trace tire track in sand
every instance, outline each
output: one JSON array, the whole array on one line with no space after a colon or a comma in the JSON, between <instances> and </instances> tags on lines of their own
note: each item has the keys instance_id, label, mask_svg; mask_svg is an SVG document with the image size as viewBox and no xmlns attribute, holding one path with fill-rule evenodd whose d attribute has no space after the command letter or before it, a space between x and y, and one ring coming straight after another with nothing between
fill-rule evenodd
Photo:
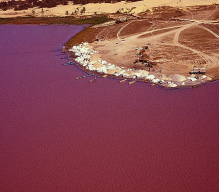
<instances>
[{"instance_id":1,"label":"tire track in sand","mask_svg":"<svg viewBox=\"0 0 219 192\"><path fill-rule=\"evenodd\" d=\"M199 24L197 23L192 23L192 24L182 27L176 31L175 35L174 36L174 45L178 46L182 48L187 49L198 55L206 62L206 66L213 68L214 67L218 65L218 60L214 57L208 55L202 52L189 47L181 44L179 42L179 36L182 31L189 28L194 26Z\"/></svg>"}]
</instances>

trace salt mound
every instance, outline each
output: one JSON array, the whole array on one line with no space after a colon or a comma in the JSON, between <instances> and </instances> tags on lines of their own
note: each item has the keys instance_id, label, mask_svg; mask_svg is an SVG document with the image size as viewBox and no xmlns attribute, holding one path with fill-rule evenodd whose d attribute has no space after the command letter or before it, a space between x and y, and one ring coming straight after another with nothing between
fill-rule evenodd
<instances>
[{"instance_id":1,"label":"salt mound","mask_svg":"<svg viewBox=\"0 0 219 192\"><path fill-rule=\"evenodd\" d=\"M146 78L150 80L151 80L155 78L156 77L152 74L153 75L150 75Z\"/></svg>"},{"instance_id":2,"label":"salt mound","mask_svg":"<svg viewBox=\"0 0 219 192\"><path fill-rule=\"evenodd\" d=\"M92 66L95 67L97 69L103 67L103 65L101 63L97 62Z\"/></svg>"},{"instance_id":3,"label":"salt mound","mask_svg":"<svg viewBox=\"0 0 219 192\"><path fill-rule=\"evenodd\" d=\"M161 79L164 80L172 80L172 78L165 76L167 75L162 74Z\"/></svg>"},{"instance_id":4,"label":"salt mound","mask_svg":"<svg viewBox=\"0 0 219 192\"><path fill-rule=\"evenodd\" d=\"M177 85L171 82L172 83L168 84L168 87L173 87L171 88L177 87Z\"/></svg>"},{"instance_id":5,"label":"salt mound","mask_svg":"<svg viewBox=\"0 0 219 192\"><path fill-rule=\"evenodd\" d=\"M91 60L90 63L90 65L92 65L98 62L95 60Z\"/></svg>"},{"instance_id":6,"label":"salt mound","mask_svg":"<svg viewBox=\"0 0 219 192\"><path fill-rule=\"evenodd\" d=\"M113 75L115 75L113 74L120 72L116 69L111 69L107 70L107 73Z\"/></svg>"},{"instance_id":7,"label":"salt mound","mask_svg":"<svg viewBox=\"0 0 219 192\"><path fill-rule=\"evenodd\" d=\"M213 79L210 77L206 77L207 78L205 79L209 81Z\"/></svg>"},{"instance_id":8,"label":"salt mound","mask_svg":"<svg viewBox=\"0 0 219 192\"><path fill-rule=\"evenodd\" d=\"M176 81L181 82L186 80L186 77L182 75L176 74L174 74L172 78L173 81Z\"/></svg>"},{"instance_id":9,"label":"salt mound","mask_svg":"<svg viewBox=\"0 0 219 192\"><path fill-rule=\"evenodd\" d=\"M196 79L194 74L189 77L186 78L190 80L192 81L196 81L198 79Z\"/></svg>"},{"instance_id":10,"label":"salt mound","mask_svg":"<svg viewBox=\"0 0 219 192\"><path fill-rule=\"evenodd\" d=\"M143 76L148 76L149 72L145 70L139 70L138 72Z\"/></svg>"},{"instance_id":11,"label":"salt mound","mask_svg":"<svg viewBox=\"0 0 219 192\"><path fill-rule=\"evenodd\" d=\"M92 50L94 48L92 46L86 43L85 42L84 47L89 49Z\"/></svg>"},{"instance_id":12,"label":"salt mound","mask_svg":"<svg viewBox=\"0 0 219 192\"><path fill-rule=\"evenodd\" d=\"M96 54L91 55L91 60L97 60L95 61L100 60L101 57L100 54L94 53Z\"/></svg>"}]
</instances>

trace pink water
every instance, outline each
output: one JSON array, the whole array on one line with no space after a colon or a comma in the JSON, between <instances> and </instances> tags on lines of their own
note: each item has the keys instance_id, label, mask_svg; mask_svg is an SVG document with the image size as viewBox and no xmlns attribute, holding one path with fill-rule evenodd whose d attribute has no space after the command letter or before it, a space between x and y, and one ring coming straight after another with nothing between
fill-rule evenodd
<instances>
[{"instance_id":1,"label":"pink water","mask_svg":"<svg viewBox=\"0 0 219 192\"><path fill-rule=\"evenodd\" d=\"M156 86L152 87L145 83L136 83L132 85L125 83L119 84L118 80L98 78L96 82L88 83L89 78L75 80L76 77L86 74L75 66L63 66L59 64L65 62L55 55L60 53L63 43L75 33L82 29L82 26L31 26L0 25L0 188L2 192L64 192L195 192L219 192L219 81L200 86L194 89L166 90Z\"/></svg>"}]
</instances>

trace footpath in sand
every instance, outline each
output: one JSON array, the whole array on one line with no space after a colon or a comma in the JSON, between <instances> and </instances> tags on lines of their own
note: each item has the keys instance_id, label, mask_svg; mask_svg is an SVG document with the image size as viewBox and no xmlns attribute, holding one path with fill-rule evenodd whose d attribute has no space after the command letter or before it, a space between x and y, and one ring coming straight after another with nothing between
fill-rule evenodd
<instances>
[{"instance_id":1,"label":"footpath in sand","mask_svg":"<svg viewBox=\"0 0 219 192\"><path fill-rule=\"evenodd\" d=\"M128 78L136 80L147 81L160 84L166 87L176 87L193 86L210 81L215 80L219 78L219 29L218 25L219 9L216 5L203 8L189 8L181 12L179 17L163 17L162 10L158 10L159 13L151 15L146 14L142 15L140 19L131 20L121 23L103 27L99 26L94 26L96 33L92 37L86 36L83 41L89 41L89 47L87 43L76 46L71 49L78 57L76 60L86 69L100 73L116 76L122 78ZM147 67L142 63L133 64L135 60L139 57L138 52L147 45L147 58L149 62L157 63L154 67ZM195 68L207 69L205 74L190 74L190 71Z\"/></svg>"}]
</instances>

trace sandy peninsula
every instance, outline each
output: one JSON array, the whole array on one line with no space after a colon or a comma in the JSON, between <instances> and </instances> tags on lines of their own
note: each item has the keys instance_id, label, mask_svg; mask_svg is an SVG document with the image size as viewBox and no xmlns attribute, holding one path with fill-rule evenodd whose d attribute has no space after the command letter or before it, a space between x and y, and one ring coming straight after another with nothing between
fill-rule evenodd
<instances>
[{"instance_id":1,"label":"sandy peninsula","mask_svg":"<svg viewBox=\"0 0 219 192\"><path fill-rule=\"evenodd\" d=\"M121 22L112 21L104 24L92 27L92 33L85 33L82 41L90 43L79 44L75 47L69 49L77 54L77 61L87 70L122 78L128 78L134 81L144 81L159 84L165 87L179 87L196 86L200 84L219 79L219 29L218 25L219 15L219 9L218 5L204 6L187 6L182 8L176 7L154 7L151 12L140 12L137 17L130 17L126 15L117 15ZM144 49L144 60L141 53Z\"/></svg>"},{"instance_id":2,"label":"sandy peninsula","mask_svg":"<svg viewBox=\"0 0 219 192\"><path fill-rule=\"evenodd\" d=\"M200 84L219 79L219 8L218 1L214 0L196 0L192 1L186 0L180 0L176 1L168 0L163 0L155 1L146 0L136 2L102 3L95 4L77 5L70 3L67 5L62 5L52 8L34 8L23 11L13 11L15 10L0 11L0 17L3 18L32 16L39 17L62 17L71 16L79 18L85 18L94 15L104 14L112 20L109 22L93 26L78 34L74 37L71 44L68 48L69 54L74 53L74 58L79 64L81 68L92 73L96 73L100 75L115 77L123 79L129 79L133 82L138 81L150 82L154 84L159 84L165 87L175 87L196 86Z\"/></svg>"}]
</instances>

